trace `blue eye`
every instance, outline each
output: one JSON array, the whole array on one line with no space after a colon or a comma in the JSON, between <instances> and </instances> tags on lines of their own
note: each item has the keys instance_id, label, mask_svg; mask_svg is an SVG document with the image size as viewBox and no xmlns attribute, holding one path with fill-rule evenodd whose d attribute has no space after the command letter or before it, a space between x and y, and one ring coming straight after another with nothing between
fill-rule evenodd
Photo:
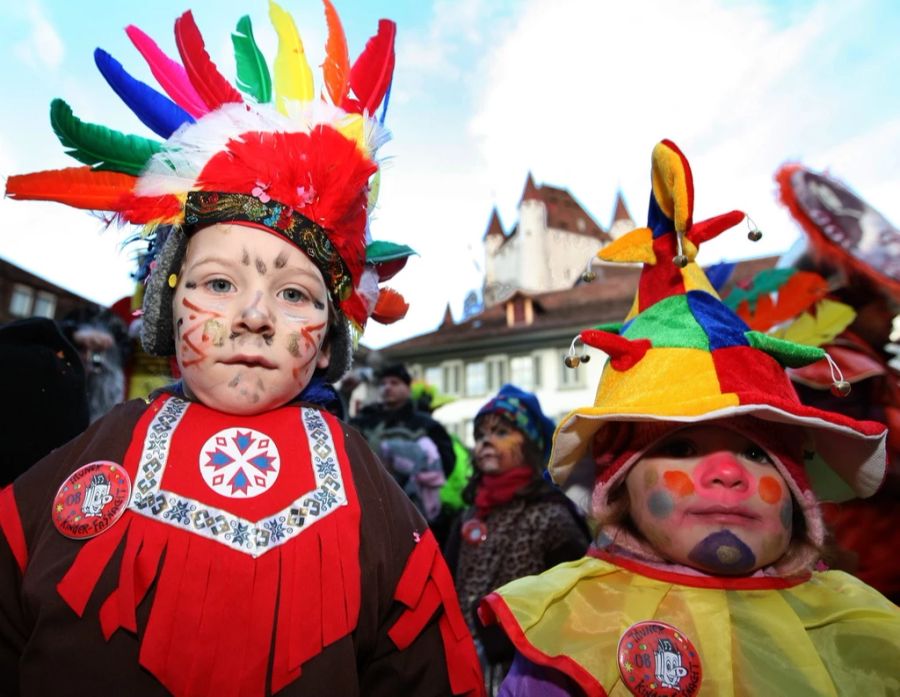
<instances>
[{"instance_id":1,"label":"blue eye","mask_svg":"<svg viewBox=\"0 0 900 697\"><path fill-rule=\"evenodd\" d=\"M228 280L221 278L216 278L208 281L205 284L208 289L215 293L227 293L234 289L234 285Z\"/></svg>"},{"instance_id":2,"label":"blue eye","mask_svg":"<svg viewBox=\"0 0 900 697\"><path fill-rule=\"evenodd\" d=\"M306 293L297 288L287 288L279 292L279 295L286 301L292 303L300 303L309 299Z\"/></svg>"}]
</instances>

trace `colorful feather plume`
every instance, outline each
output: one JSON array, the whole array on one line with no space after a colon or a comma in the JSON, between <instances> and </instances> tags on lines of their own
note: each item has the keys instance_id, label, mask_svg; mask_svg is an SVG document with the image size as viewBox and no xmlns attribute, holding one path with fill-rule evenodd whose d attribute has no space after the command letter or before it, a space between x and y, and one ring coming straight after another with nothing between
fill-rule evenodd
<instances>
[{"instance_id":1,"label":"colorful feather plume","mask_svg":"<svg viewBox=\"0 0 900 697\"><path fill-rule=\"evenodd\" d=\"M349 83L350 65L348 48L345 34L337 12L330 0L323 0L325 8L325 14L328 31L328 38L326 44L326 57L322 66L325 86L333 104L338 105L342 104L347 94Z\"/></svg>"},{"instance_id":2,"label":"colorful feather plume","mask_svg":"<svg viewBox=\"0 0 900 697\"><path fill-rule=\"evenodd\" d=\"M853 308L846 304L830 300L826 298L815 304L811 311L802 313L788 326L774 333L776 337L810 346L821 346L832 341L840 334L854 321L856 314Z\"/></svg>"},{"instance_id":3,"label":"colorful feather plume","mask_svg":"<svg viewBox=\"0 0 900 697\"><path fill-rule=\"evenodd\" d=\"M270 18L279 39L278 50L274 65L275 83L275 103L279 111L286 114L287 110L286 101L308 102L313 100L315 91L312 73L305 55L303 44L291 15L274 2L270 0Z\"/></svg>"},{"instance_id":4,"label":"colorful feather plume","mask_svg":"<svg viewBox=\"0 0 900 697\"><path fill-rule=\"evenodd\" d=\"M394 46L396 31L396 23L382 18L379 22L377 34L369 39L364 50L353 64L350 74L350 84L354 97L345 99L343 106L347 111L374 114L384 97L392 79L395 59Z\"/></svg>"},{"instance_id":5,"label":"colorful feather plume","mask_svg":"<svg viewBox=\"0 0 900 697\"><path fill-rule=\"evenodd\" d=\"M102 75L120 98L148 128L163 138L169 138L183 123L193 123L194 119L183 109L167 97L130 75L116 59L98 47L94 54L95 62Z\"/></svg>"},{"instance_id":6,"label":"colorful feather plume","mask_svg":"<svg viewBox=\"0 0 900 697\"><path fill-rule=\"evenodd\" d=\"M134 185L136 178L130 175L111 171L99 171L86 166L38 172L22 175L9 176L6 183L6 196L21 200L30 200L53 201L81 209L114 211L119 209L122 201L130 192Z\"/></svg>"},{"instance_id":7,"label":"colorful feather plume","mask_svg":"<svg viewBox=\"0 0 900 697\"><path fill-rule=\"evenodd\" d=\"M131 41L144 58L157 82L172 99L194 117L198 118L208 113L209 109L191 83L183 66L165 54L151 38L135 25L129 25L125 31Z\"/></svg>"},{"instance_id":8,"label":"colorful feather plume","mask_svg":"<svg viewBox=\"0 0 900 697\"><path fill-rule=\"evenodd\" d=\"M231 36L234 49L237 77L237 85L240 90L251 96L259 103L267 103L271 101L272 93L272 82L268 66L264 57L254 39L250 17L245 15L239 20L235 31Z\"/></svg>"},{"instance_id":9,"label":"colorful feather plume","mask_svg":"<svg viewBox=\"0 0 900 697\"><path fill-rule=\"evenodd\" d=\"M127 174L138 175L152 155L160 151L161 147L160 143L137 136L129 135L98 125L83 122L74 115L69 105L61 99L54 99L51 104L51 126L64 147L68 148L67 153L84 164L91 165L96 169L110 170Z\"/></svg>"},{"instance_id":10,"label":"colorful feather plume","mask_svg":"<svg viewBox=\"0 0 900 697\"><path fill-rule=\"evenodd\" d=\"M203 38L194 20L192 13L189 9L175 21L175 40L188 78L205 104L211 109L215 109L229 102L242 102L243 100L239 92L224 78L208 55Z\"/></svg>"},{"instance_id":11,"label":"colorful feather plume","mask_svg":"<svg viewBox=\"0 0 900 697\"><path fill-rule=\"evenodd\" d=\"M390 288L385 287L380 290L376 304L371 316L376 321L382 324L390 324L404 318L408 312L409 306L401 294Z\"/></svg>"}]
</instances>

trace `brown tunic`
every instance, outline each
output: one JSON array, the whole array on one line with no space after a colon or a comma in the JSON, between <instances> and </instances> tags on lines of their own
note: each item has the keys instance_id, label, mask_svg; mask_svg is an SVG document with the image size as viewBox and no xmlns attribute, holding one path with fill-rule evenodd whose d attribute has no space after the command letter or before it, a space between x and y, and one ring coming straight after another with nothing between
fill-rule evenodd
<instances>
[{"instance_id":1,"label":"brown tunic","mask_svg":"<svg viewBox=\"0 0 900 697\"><path fill-rule=\"evenodd\" d=\"M75 440L55 450L14 482L12 492L24 536L24 572L20 570L23 548L16 543L9 505L0 514L0 694L63 697L89 694L150 696L170 694L154 676L139 664L139 652L153 601L154 585L136 609L137 633L121 629L104 641L99 618L101 602L116 588L123 551L121 544L100 576L81 618L61 597L56 587L88 540L70 540L59 533L51 520L51 504L59 487L79 466L101 460L123 463L136 424L148 407L140 400L121 405ZM302 664L301 675L279 691L279 695L377 696L414 695L423 697L453 694L449 674L477 675L473 648L460 641L451 647L448 672L447 622L441 618L460 613L445 597L427 617L407 647L400 651L388 632L402 616L409 616L408 608L393 598L404 572L426 524L356 431L343 425L343 436L360 510L359 559L361 581L358 623L354 630ZM170 651L197 651L196 636L184 635ZM457 694L478 694L459 689L461 683L472 684L475 680L456 680ZM266 694L271 694L270 678L266 679ZM320 617L310 617L309 623L322 622ZM293 631L303 633L307 628L298 625ZM266 672L271 677L272 655ZM432 568L444 568L439 559ZM250 601L239 596L234 603Z\"/></svg>"}]
</instances>

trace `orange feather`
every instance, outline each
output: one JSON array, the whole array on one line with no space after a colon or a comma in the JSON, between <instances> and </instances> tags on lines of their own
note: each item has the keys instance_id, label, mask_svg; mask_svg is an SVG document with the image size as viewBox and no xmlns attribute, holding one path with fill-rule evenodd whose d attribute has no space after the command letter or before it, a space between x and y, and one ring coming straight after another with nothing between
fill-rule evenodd
<instances>
[{"instance_id":1,"label":"orange feather","mask_svg":"<svg viewBox=\"0 0 900 697\"><path fill-rule=\"evenodd\" d=\"M389 324L397 321L405 317L409 308L409 304L405 300L401 294L390 288L381 288L376 304L371 316L374 320L382 324Z\"/></svg>"},{"instance_id":2,"label":"orange feather","mask_svg":"<svg viewBox=\"0 0 900 697\"><path fill-rule=\"evenodd\" d=\"M118 172L94 170L88 166L45 171L28 174L9 176L6 186L6 195L12 198L23 200L34 200L55 201L77 208L92 210L118 211L124 199L132 190L136 181L136 177Z\"/></svg>"},{"instance_id":3,"label":"orange feather","mask_svg":"<svg viewBox=\"0 0 900 697\"><path fill-rule=\"evenodd\" d=\"M333 104L341 105L348 92L350 66L348 48L345 34L339 16L330 0L323 0L325 7L325 13L328 30L328 38L326 44L326 57L322 66L325 85Z\"/></svg>"}]
</instances>

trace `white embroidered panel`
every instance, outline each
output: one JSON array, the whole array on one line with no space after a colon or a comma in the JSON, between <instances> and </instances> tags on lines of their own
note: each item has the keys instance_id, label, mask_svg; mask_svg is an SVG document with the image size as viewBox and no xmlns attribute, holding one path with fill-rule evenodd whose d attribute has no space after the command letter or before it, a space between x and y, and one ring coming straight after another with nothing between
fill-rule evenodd
<instances>
[{"instance_id":1,"label":"white embroidered panel","mask_svg":"<svg viewBox=\"0 0 900 697\"><path fill-rule=\"evenodd\" d=\"M139 514L218 542L229 548L257 557L295 538L308 527L348 503L333 437L324 418L317 409L300 408L302 430L307 438L315 480L315 488L304 493L285 508L272 515L254 522L187 497L160 488L175 430L191 405L187 402L172 396L150 423L138 465L133 495L128 507Z\"/></svg>"}]
</instances>

